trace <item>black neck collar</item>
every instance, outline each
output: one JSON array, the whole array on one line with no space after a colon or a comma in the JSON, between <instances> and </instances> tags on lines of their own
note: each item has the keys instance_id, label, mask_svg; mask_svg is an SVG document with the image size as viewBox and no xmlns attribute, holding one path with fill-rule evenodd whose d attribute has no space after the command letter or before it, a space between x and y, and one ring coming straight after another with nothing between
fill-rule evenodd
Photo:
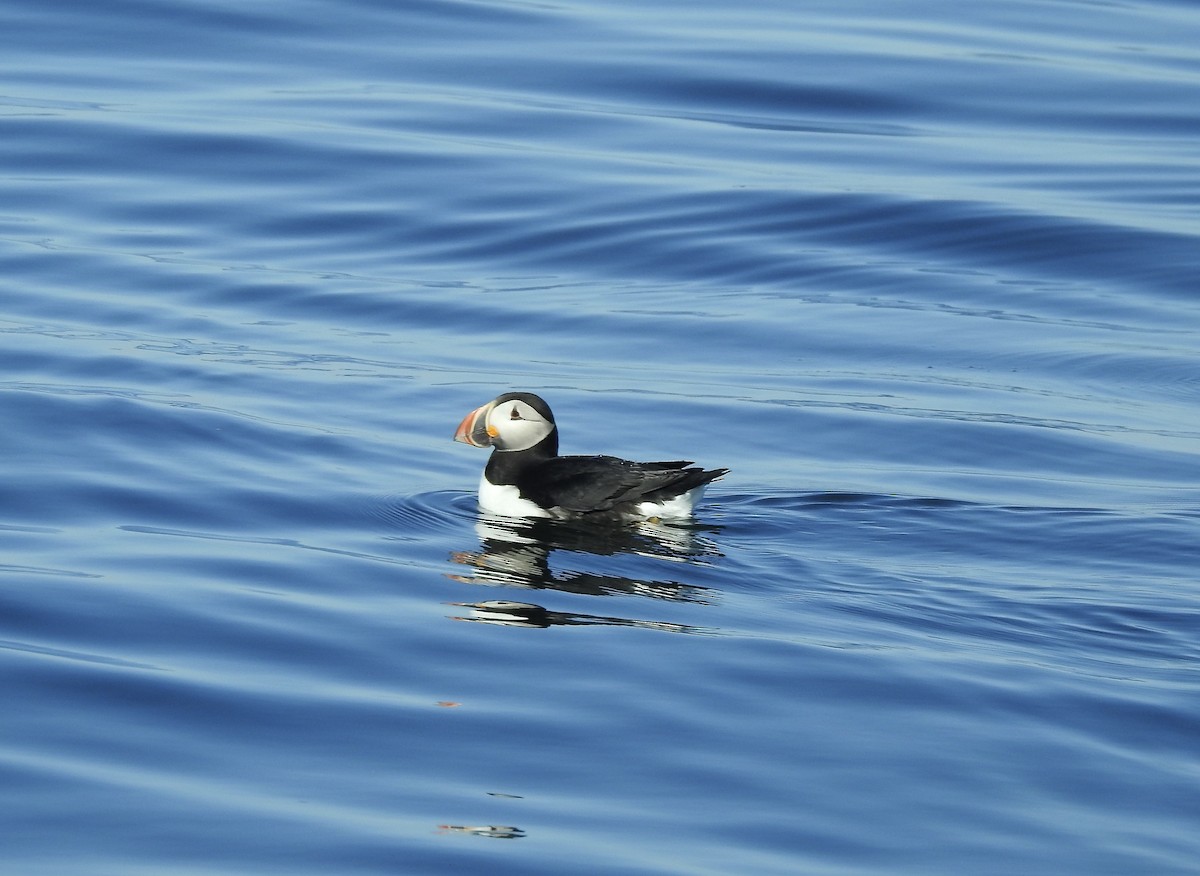
<instances>
[{"instance_id":1,"label":"black neck collar","mask_svg":"<svg viewBox=\"0 0 1200 876\"><path fill-rule=\"evenodd\" d=\"M518 451L509 451L493 450L485 470L485 476L490 483L498 485L516 485L519 475L530 466L558 455L558 438L557 429L553 429L542 441L532 447Z\"/></svg>"}]
</instances>

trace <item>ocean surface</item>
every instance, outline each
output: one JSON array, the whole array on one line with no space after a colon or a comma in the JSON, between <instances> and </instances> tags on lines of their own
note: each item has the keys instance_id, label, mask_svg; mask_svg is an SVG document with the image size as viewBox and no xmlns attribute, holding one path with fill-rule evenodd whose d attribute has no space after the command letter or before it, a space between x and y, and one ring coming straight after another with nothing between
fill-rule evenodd
<instances>
[{"instance_id":1,"label":"ocean surface","mask_svg":"<svg viewBox=\"0 0 1200 876\"><path fill-rule=\"evenodd\" d=\"M715 0L306 0L292 4L214 0L0 0L0 872L14 876L400 874L720 876L1173 876L1200 872L1200 6L1189 0L722 2ZM474 493L487 454L450 439L467 411L511 389L538 391L555 409L565 451L728 466L692 524L610 528L481 518Z\"/></svg>"}]
</instances>

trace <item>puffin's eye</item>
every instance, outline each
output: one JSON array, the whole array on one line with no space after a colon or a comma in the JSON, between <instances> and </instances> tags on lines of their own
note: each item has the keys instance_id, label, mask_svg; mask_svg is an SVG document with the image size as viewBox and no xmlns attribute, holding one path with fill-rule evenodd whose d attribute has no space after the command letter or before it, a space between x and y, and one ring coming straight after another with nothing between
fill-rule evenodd
<instances>
[{"instance_id":1,"label":"puffin's eye","mask_svg":"<svg viewBox=\"0 0 1200 876\"><path fill-rule=\"evenodd\" d=\"M514 407L511 412L510 419L513 420L518 420L522 419L522 418L517 408Z\"/></svg>"}]
</instances>

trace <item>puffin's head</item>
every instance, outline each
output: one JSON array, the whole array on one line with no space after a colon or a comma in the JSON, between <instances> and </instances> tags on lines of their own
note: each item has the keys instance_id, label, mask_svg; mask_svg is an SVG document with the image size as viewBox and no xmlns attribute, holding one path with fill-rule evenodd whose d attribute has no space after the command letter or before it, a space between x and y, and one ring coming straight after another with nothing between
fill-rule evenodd
<instances>
[{"instance_id":1,"label":"puffin's head","mask_svg":"<svg viewBox=\"0 0 1200 876\"><path fill-rule=\"evenodd\" d=\"M556 427L553 415L549 407L539 396L524 392L513 392L504 394L469 413L458 426L453 439L478 447L491 446L500 451L520 451L533 447L555 432ZM551 447L552 454L557 452L556 447Z\"/></svg>"}]
</instances>

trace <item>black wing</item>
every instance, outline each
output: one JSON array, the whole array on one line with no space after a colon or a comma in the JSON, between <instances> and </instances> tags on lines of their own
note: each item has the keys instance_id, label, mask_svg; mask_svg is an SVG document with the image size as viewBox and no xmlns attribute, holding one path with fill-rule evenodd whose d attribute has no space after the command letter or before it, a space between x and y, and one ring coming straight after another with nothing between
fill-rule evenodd
<instances>
[{"instance_id":1,"label":"black wing","mask_svg":"<svg viewBox=\"0 0 1200 876\"><path fill-rule=\"evenodd\" d=\"M708 472L695 468L689 469L690 461L639 463L608 456L565 456L548 459L526 471L518 484L521 493L543 507L559 507L576 512L608 511L625 502L665 499L682 493L723 474L725 469Z\"/></svg>"}]
</instances>

